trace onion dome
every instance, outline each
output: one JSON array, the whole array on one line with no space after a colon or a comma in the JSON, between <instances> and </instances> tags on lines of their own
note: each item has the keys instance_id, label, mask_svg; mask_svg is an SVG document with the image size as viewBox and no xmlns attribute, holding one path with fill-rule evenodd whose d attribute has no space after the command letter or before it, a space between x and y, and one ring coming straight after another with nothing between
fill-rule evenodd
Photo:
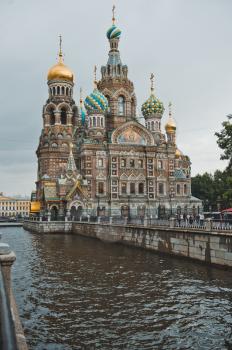
<instances>
[{"instance_id":1,"label":"onion dome","mask_svg":"<svg viewBox=\"0 0 232 350\"><path fill-rule=\"evenodd\" d=\"M119 39L121 34L121 30L120 29L116 27L115 22L115 6L113 6L112 11L113 16L112 17L112 25L108 30L106 34L106 35L109 40L112 39L118 38Z\"/></svg>"},{"instance_id":2,"label":"onion dome","mask_svg":"<svg viewBox=\"0 0 232 350\"><path fill-rule=\"evenodd\" d=\"M106 97L96 88L95 88L93 92L88 96L86 98L84 102L85 107L89 114L90 113L102 113L102 114L107 110L108 106L108 101Z\"/></svg>"},{"instance_id":3,"label":"onion dome","mask_svg":"<svg viewBox=\"0 0 232 350\"><path fill-rule=\"evenodd\" d=\"M175 157L177 158L181 158L179 157L183 156L183 153L177 148L175 153Z\"/></svg>"},{"instance_id":4,"label":"onion dome","mask_svg":"<svg viewBox=\"0 0 232 350\"><path fill-rule=\"evenodd\" d=\"M148 117L149 115L158 114L163 114L164 110L164 108L163 104L159 99L155 97L154 92L154 74L152 73L150 78L151 82L151 94L149 98L143 103L141 110L144 117Z\"/></svg>"},{"instance_id":5,"label":"onion dome","mask_svg":"<svg viewBox=\"0 0 232 350\"><path fill-rule=\"evenodd\" d=\"M60 47L58 63L49 69L47 77L47 80L67 80L73 82L74 79L73 72L64 64L63 59L63 54L61 48L61 35L60 38Z\"/></svg>"},{"instance_id":6,"label":"onion dome","mask_svg":"<svg viewBox=\"0 0 232 350\"><path fill-rule=\"evenodd\" d=\"M111 39L120 38L121 34L121 30L114 25L116 24L113 24L108 30L106 34L106 35L109 40Z\"/></svg>"},{"instance_id":7,"label":"onion dome","mask_svg":"<svg viewBox=\"0 0 232 350\"><path fill-rule=\"evenodd\" d=\"M167 133L175 133L176 131L176 124L172 116L171 109L171 103L169 103L169 117L167 122L165 126L165 129Z\"/></svg>"},{"instance_id":8,"label":"onion dome","mask_svg":"<svg viewBox=\"0 0 232 350\"><path fill-rule=\"evenodd\" d=\"M141 110L144 117L146 117L153 114L163 114L164 110L164 107L162 102L153 95L155 94L151 94L149 98L143 104Z\"/></svg>"}]
</instances>

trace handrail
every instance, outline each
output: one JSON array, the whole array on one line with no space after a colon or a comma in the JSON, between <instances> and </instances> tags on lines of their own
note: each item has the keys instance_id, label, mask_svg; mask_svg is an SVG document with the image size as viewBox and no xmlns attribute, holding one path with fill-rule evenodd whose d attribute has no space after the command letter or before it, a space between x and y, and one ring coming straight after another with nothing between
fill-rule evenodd
<instances>
[{"instance_id":1,"label":"handrail","mask_svg":"<svg viewBox=\"0 0 232 350\"><path fill-rule=\"evenodd\" d=\"M14 322L12 316L9 299L8 295L7 295L5 282L3 277L1 269L0 270L0 349L5 350L18 350Z\"/></svg>"}]
</instances>

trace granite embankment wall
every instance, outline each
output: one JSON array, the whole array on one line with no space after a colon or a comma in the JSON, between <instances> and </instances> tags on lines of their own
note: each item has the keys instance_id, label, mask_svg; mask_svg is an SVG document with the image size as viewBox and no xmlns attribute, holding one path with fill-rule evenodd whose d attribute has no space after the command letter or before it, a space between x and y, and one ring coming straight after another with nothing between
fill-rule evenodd
<instances>
[{"instance_id":1,"label":"granite embankment wall","mask_svg":"<svg viewBox=\"0 0 232 350\"><path fill-rule=\"evenodd\" d=\"M103 241L114 242L138 247L162 253L194 259L211 264L227 267L232 267L232 232L208 232L204 230L160 227L154 228L150 227L127 225L112 225L95 223L73 222L60 223L58 222L29 222L24 225L25 229L42 233L69 232L73 234L78 234L83 236L97 238Z\"/></svg>"}]
</instances>

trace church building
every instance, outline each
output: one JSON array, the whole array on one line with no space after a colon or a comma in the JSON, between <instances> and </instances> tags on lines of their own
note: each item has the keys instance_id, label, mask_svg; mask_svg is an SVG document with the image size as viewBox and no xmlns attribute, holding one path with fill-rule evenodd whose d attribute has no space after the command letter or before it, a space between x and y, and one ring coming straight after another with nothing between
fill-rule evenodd
<instances>
[{"instance_id":1,"label":"church building","mask_svg":"<svg viewBox=\"0 0 232 350\"><path fill-rule=\"evenodd\" d=\"M113 14L113 22L106 35L110 45L107 64L101 67L101 79L97 81L95 68L95 73L93 91L83 100L81 95L79 107L75 102L73 97L74 83L74 76L72 72L64 63L60 40L60 48L58 62L49 70L47 78L48 90L48 98L43 108L43 126L37 151L38 163L38 175L34 197L41 216L56 219L62 219L67 218L78 219L82 216L111 216L163 218L169 213L188 213L197 214L201 209L201 201L191 196L191 163L189 157L180 151L177 146L176 133L176 125L172 115L170 103L167 120L163 122L165 109L163 103L157 98L154 86L154 74L151 75L151 92L141 108L144 119L143 125L136 114L137 102L133 82L128 78L128 66L123 64L120 55L119 46L121 31L115 24L115 19Z\"/></svg>"}]
</instances>

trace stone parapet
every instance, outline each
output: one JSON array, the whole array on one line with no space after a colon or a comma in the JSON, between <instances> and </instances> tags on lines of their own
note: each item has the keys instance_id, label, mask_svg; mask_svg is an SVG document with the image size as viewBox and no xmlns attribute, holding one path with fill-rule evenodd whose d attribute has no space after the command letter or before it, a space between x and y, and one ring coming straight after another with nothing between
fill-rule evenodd
<instances>
[{"instance_id":1,"label":"stone parapet","mask_svg":"<svg viewBox=\"0 0 232 350\"><path fill-rule=\"evenodd\" d=\"M158 252L197 260L203 262L224 267L232 267L232 232L215 232L193 228L185 229L187 228L174 227L171 221L169 227L153 227L133 225L125 223L120 225L105 223L73 222L52 222L48 223L32 222L28 222L24 224L24 228L30 231L35 231L41 233L52 233L59 232L77 234L88 237L96 238L108 242L116 242L127 245L139 247Z\"/></svg>"}]
</instances>

